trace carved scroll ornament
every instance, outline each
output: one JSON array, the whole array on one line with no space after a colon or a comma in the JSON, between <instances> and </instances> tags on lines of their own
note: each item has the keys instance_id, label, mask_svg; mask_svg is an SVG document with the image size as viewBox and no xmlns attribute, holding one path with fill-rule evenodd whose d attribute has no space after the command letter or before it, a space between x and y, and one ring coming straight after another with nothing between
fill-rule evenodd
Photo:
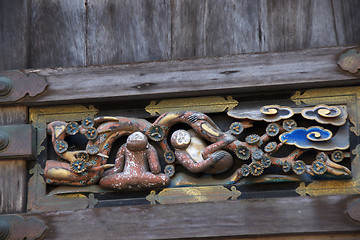
<instances>
[{"instance_id":1,"label":"carved scroll ornament","mask_svg":"<svg viewBox=\"0 0 360 240\"><path fill-rule=\"evenodd\" d=\"M348 176L352 172L341 162L345 158L349 158L349 131L346 123L347 111L345 106L333 106L321 105L296 111L286 106L270 105L254 111L245 113L238 110L228 111L229 116L236 119L227 130L220 129L209 116L202 113L189 111L164 113L151 123L143 119L120 117L111 117L85 118L81 123L57 121L48 124L47 129L52 138L54 149L59 159L47 160L44 174L47 184L64 185L76 185L80 186L98 184L105 188L120 190L153 189L168 186L178 186L180 177L184 182L192 178L185 173L202 173L206 175L215 175L227 173L227 177L222 180L222 184L237 184L241 179L251 176L255 177L265 174L270 174L275 169L281 169L286 176L290 172L308 179L317 176ZM65 137L82 133L88 140L86 149L74 150L69 147ZM115 141L121 138L127 141L118 150L114 164L109 164L109 155ZM177 166L183 166L184 171L177 173ZM314 124L300 126L302 121ZM158 145L158 151L154 146Z\"/></svg>"}]
</instances>

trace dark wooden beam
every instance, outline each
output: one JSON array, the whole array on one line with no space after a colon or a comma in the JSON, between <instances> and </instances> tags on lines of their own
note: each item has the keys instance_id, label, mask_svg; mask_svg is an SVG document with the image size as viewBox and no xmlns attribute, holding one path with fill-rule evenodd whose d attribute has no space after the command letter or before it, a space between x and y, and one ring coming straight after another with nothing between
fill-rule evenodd
<instances>
[{"instance_id":1,"label":"dark wooden beam","mask_svg":"<svg viewBox=\"0 0 360 240\"><path fill-rule=\"evenodd\" d=\"M305 234L324 233L329 234L333 232L342 233L360 232L360 223L352 220L347 215L345 211L348 205L360 196L354 195L339 195L337 196L277 198L278 199L251 199L213 203L184 204L170 205L148 205L90 209L83 210L27 214L23 216L34 216L44 221L49 228L46 237L50 239L167 239L176 238L234 236L244 236L248 235L261 236L272 234Z\"/></svg>"},{"instance_id":2,"label":"dark wooden beam","mask_svg":"<svg viewBox=\"0 0 360 240\"><path fill-rule=\"evenodd\" d=\"M8 160L0 155L0 214L9 213L21 212L25 211L26 198L27 188L27 167L26 160L19 157L14 159ZM28 115L28 109L23 106L18 106L16 107L1 107L0 112L0 129L2 126L11 125L22 124L27 123Z\"/></svg>"},{"instance_id":3,"label":"dark wooden beam","mask_svg":"<svg viewBox=\"0 0 360 240\"><path fill-rule=\"evenodd\" d=\"M122 100L167 98L222 94L256 93L277 90L294 90L321 87L330 87L352 85L359 85L360 74L350 74L340 69L337 65L338 56L345 50L353 46L337 47L301 50L297 51L256 54L251 54L214 58L204 58L193 60L154 62L74 68L65 68L30 70L25 70L25 74L34 71L41 75L45 76L49 84L47 91L43 94L33 99L26 99L22 102L28 105L98 102Z\"/></svg>"}]
</instances>

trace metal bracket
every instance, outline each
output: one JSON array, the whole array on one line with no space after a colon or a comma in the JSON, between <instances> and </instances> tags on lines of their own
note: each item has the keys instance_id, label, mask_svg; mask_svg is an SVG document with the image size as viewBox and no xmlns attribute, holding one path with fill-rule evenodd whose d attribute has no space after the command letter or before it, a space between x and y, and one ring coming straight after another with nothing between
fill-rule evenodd
<instances>
[{"instance_id":1,"label":"metal bracket","mask_svg":"<svg viewBox=\"0 0 360 240\"><path fill-rule=\"evenodd\" d=\"M36 73L31 73L27 75L19 71L9 71L5 72L0 72L0 103L13 102L17 101L23 98L28 93L30 97L34 97L45 91L48 84L44 77Z\"/></svg>"},{"instance_id":2,"label":"metal bracket","mask_svg":"<svg viewBox=\"0 0 360 240\"><path fill-rule=\"evenodd\" d=\"M0 240L20 239L24 239L31 240L40 239L45 233L48 228L44 223L44 222L34 217L32 217L26 220L19 216L15 215L4 215L0 217Z\"/></svg>"},{"instance_id":3,"label":"metal bracket","mask_svg":"<svg viewBox=\"0 0 360 240\"><path fill-rule=\"evenodd\" d=\"M0 126L0 159L17 158L29 158L34 159L36 155L36 131L32 125L9 125L7 126Z\"/></svg>"},{"instance_id":4,"label":"metal bracket","mask_svg":"<svg viewBox=\"0 0 360 240\"><path fill-rule=\"evenodd\" d=\"M348 204L346 211L346 212L351 219L357 222L360 222L360 200L358 199L357 199L352 202Z\"/></svg>"},{"instance_id":5,"label":"metal bracket","mask_svg":"<svg viewBox=\"0 0 360 240\"><path fill-rule=\"evenodd\" d=\"M338 64L341 68L342 69L349 72L354 74L358 72L360 69L360 48L352 48L354 49L350 49L345 52L339 57Z\"/></svg>"}]
</instances>

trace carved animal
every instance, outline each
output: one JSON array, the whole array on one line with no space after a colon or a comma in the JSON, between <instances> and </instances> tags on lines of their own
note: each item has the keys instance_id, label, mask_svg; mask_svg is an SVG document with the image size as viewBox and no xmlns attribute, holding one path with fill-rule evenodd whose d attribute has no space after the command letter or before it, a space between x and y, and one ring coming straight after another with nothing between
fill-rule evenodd
<instances>
[{"instance_id":1,"label":"carved animal","mask_svg":"<svg viewBox=\"0 0 360 240\"><path fill-rule=\"evenodd\" d=\"M233 159L231 155L227 152L219 149L225 148L228 143L224 142L221 144L213 144L208 147L208 152L205 152L206 145L204 141L192 130L177 130L172 134L171 141L172 146L175 148L175 154L177 161L181 164L191 172L195 173L202 172L210 174L216 174L224 172L230 168L233 163Z\"/></svg>"},{"instance_id":2,"label":"carved animal","mask_svg":"<svg viewBox=\"0 0 360 240\"><path fill-rule=\"evenodd\" d=\"M120 190L143 189L150 189L167 186L170 182L170 179L167 175L160 173L161 170L157 154L155 149L148 141L147 137L142 132L135 132L128 137L126 143L122 145L117 153L114 168L104 172L103 177L100 181L100 186L107 188Z\"/></svg>"}]
</instances>

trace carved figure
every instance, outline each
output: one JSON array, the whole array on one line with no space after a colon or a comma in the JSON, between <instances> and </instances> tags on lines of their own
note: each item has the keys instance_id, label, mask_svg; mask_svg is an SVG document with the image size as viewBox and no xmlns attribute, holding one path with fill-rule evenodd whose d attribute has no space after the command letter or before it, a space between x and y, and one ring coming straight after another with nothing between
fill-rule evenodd
<instances>
[{"instance_id":1,"label":"carved figure","mask_svg":"<svg viewBox=\"0 0 360 240\"><path fill-rule=\"evenodd\" d=\"M125 136L138 131L145 134L154 141L159 141L164 137L163 130L160 126L154 126L149 122L143 119L120 117L100 117L95 119L87 118L83 119L80 126L75 122L68 123L60 121L55 121L48 124L47 129L48 133L52 135L52 141L55 151L60 158L56 160L47 160L44 173L47 184L64 185L90 185L98 183L100 176L104 170L113 166L107 163L108 155L110 152L113 142L120 137ZM83 134L89 141L85 150L77 151L72 151L68 149L68 145L65 139L66 136L78 134L77 133Z\"/></svg>"},{"instance_id":2,"label":"carved figure","mask_svg":"<svg viewBox=\"0 0 360 240\"><path fill-rule=\"evenodd\" d=\"M164 187L170 183L170 179L167 175L160 173L161 169L155 148L149 143L147 138L142 132L135 132L128 137L126 143L122 145L117 153L114 168L104 172L103 177L100 181L100 187L122 190L140 189Z\"/></svg>"},{"instance_id":3,"label":"carved figure","mask_svg":"<svg viewBox=\"0 0 360 240\"><path fill-rule=\"evenodd\" d=\"M190 126L195 132L208 141L222 145L226 143L226 149L233 151L233 148L229 146L236 144L234 142L239 142L236 137L231 134L233 132L225 132L221 131L219 127L206 115L199 112L186 111L184 112L171 112L163 114L157 118L153 125L163 126L165 130L163 135L167 136L171 126L180 123L184 123ZM175 157L171 158L167 153L172 152L165 137L159 144L165 152L165 158L168 163L171 163L175 161ZM245 128L253 127L249 121L245 120L241 123L239 123L240 129L236 134L236 135L240 133Z\"/></svg>"},{"instance_id":4,"label":"carved figure","mask_svg":"<svg viewBox=\"0 0 360 240\"><path fill-rule=\"evenodd\" d=\"M205 142L192 130L187 131L182 129L174 132L171 137L171 143L175 150L175 155L178 162L191 172L195 173L202 172L210 174L216 174L224 172L230 168L233 163L233 159L231 155L227 152L223 150L219 150L224 148L234 140L233 138L228 138L227 141L223 141L210 145L206 147Z\"/></svg>"}]
</instances>

